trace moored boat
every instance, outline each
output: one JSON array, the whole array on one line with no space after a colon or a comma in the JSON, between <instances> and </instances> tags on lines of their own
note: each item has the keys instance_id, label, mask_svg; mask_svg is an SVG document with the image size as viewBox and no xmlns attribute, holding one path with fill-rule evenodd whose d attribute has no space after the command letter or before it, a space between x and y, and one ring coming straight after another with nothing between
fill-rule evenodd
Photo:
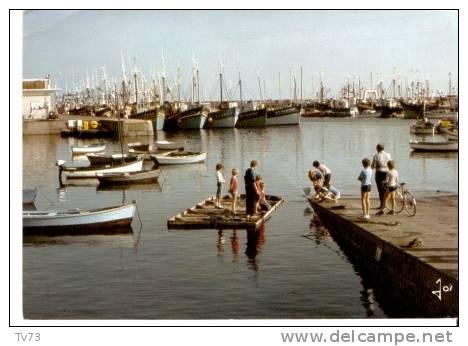
<instances>
[{"instance_id":1,"label":"moored boat","mask_svg":"<svg viewBox=\"0 0 468 346\"><path fill-rule=\"evenodd\" d=\"M423 119L418 119L417 121L410 126L410 133L413 134L421 135L425 135L429 134L430 135L434 134L435 130L435 128L434 124L430 122Z\"/></svg>"},{"instance_id":2,"label":"moored boat","mask_svg":"<svg viewBox=\"0 0 468 346\"><path fill-rule=\"evenodd\" d=\"M268 110L266 116L266 126L275 125L299 125L301 116L301 106L289 106L287 107L283 107L276 109Z\"/></svg>"},{"instance_id":3,"label":"moored boat","mask_svg":"<svg viewBox=\"0 0 468 346\"><path fill-rule=\"evenodd\" d=\"M72 146L71 149L73 154L80 154L93 153L100 152L105 150L106 146L105 144L93 144L95 145L76 146Z\"/></svg>"},{"instance_id":4,"label":"moored boat","mask_svg":"<svg viewBox=\"0 0 468 346\"><path fill-rule=\"evenodd\" d=\"M86 155L87 159L90 161L91 165L117 164L121 163L122 159L126 162L131 162L136 161L139 157L138 155L132 154L115 154L95 153L91 153Z\"/></svg>"},{"instance_id":5,"label":"moored boat","mask_svg":"<svg viewBox=\"0 0 468 346\"><path fill-rule=\"evenodd\" d=\"M139 142L134 142L136 143L128 143L127 145L129 149L135 152L146 152L152 150L152 148L150 144L147 144Z\"/></svg>"},{"instance_id":6,"label":"moored boat","mask_svg":"<svg viewBox=\"0 0 468 346\"><path fill-rule=\"evenodd\" d=\"M34 203L37 193L37 188L33 189L23 189L23 193L22 191L23 197L23 204L30 204Z\"/></svg>"},{"instance_id":7,"label":"moored boat","mask_svg":"<svg viewBox=\"0 0 468 346\"><path fill-rule=\"evenodd\" d=\"M206 160L206 152L195 152L177 151L174 151L161 154L150 155L151 159L156 163L161 165L180 164L187 164L200 162Z\"/></svg>"},{"instance_id":8,"label":"moored boat","mask_svg":"<svg viewBox=\"0 0 468 346\"><path fill-rule=\"evenodd\" d=\"M231 108L222 109L209 113L207 120L205 124L205 128L233 128L236 124L238 119L239 111L237 107L229 107Z\"/></svg>"},{"instance_id":9,"label":"moored boat","mask_svg":"<svg viewBox=\"0 0 468 346\"><path fill-rule=\"evenodd\" d=\"M411 149L419 151L458 151L458 141L445 141L441 142L419 141L410 141L409 144L411 148Z\"/></svg>"},{"instance_id":10,"label":"moored boat","mask_svg":"<svg viewBox=\"0 0 468 346\"><path fill-rule=\"evenodd\" d=\"M257 109L239 113L238 119L236 125L236 127L264 127L266 126L267 114L267 110L265 109Z\"/></svg>"},{"instance_id":11,"label":"moored boat","mask_svg":"<svg viewBox=\"0 0 468 346\"><path fill-rule=\"evenodd\" d=\"M160 174L160 169L153 169L149 170L137 172L113 173L98 173L96 176L100 183L105 185L118 184L144 183L156 182Z\"/></svg>"},{"instance_id":12,"label":"moored boat","mask_svg":"<svg viewBox=\"0 0 468 346\"><path fill-rule=\"evenodd\" d=\"M179 129L202 129L204 126L207 119L207 111L201 105L196 107L188 110L181 113L180 114L177 120L177 125Z\"/></svg>"},{"instance_id":13,"label":"moored boat","mask_svg":"<svg viewBox=\"0 0 468 346\"><path fill-rule=\"evenodd\" d=\"M36 232L40 233L50 231L64 231L69 234L85 230L90 231L93 229L101 231L105 228L112 230L130 226L133 219L136 207L136 201L133 201L132 203L120 206L116 206L96 209L84 210L75 209L71 210L23 211L23 231L32 233Z\"/></svg>"},{"instance_id":14,"label":"moored boat","mask_svg":"<svg viewBox=\"0 0 468 346\"><path fill-rule=\"evenodd\" d=\"M173 141L174 142L170 141L163 140L161 141L156 141L155 144L156 148L162 150L172 150L183 149L185 145L186 141L185 140Z\"/></svg>"},{"instance_id":15,"label":"moored boat","mask_svg":"<svg viewBox=\"0 0 468 346\"><path fill-rule=\"evenodd\" d=\"M65 161L59 159L56 164L59 168L59 181L64 173L67 178L95 178L97 173L107 173L126 172L130 172L141 171L143 166L143 159L139 159L134 162L111 166L99 167L100 168L92 167L64 167Z\"/></svg>"}]
</instances>

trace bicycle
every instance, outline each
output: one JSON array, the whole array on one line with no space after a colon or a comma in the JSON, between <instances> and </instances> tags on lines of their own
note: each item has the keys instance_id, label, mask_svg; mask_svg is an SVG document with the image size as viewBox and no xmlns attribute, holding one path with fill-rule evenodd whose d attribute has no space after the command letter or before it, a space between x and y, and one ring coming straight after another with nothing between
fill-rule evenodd
<instances>
[{"instance_id":1,"label":"bicycle","mask_svg":"<svg viewBox=\"0 0 468 346\"><path fill-rule=\"evenodd\" d=\"M400 185L401 189L396 191L396 197L395 195L396 203L396 208L395 212L398 213L402 212L404 208L405 209L409 216L414 216L416 213L416 200L414 196L409 190L405 189L405 183L401 183Z\"/></svg>"}]
</instances>

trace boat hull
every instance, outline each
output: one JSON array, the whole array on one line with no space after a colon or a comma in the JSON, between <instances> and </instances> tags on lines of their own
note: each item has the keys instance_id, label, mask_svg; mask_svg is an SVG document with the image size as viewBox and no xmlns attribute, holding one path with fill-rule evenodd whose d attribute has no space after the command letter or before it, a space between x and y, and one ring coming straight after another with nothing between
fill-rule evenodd
<instances>
[{"instance_id":1,"label":"boat hull","mask_svg":"<svg viewBox=\"0 0 468 346\"><path fill-rule=\"evenodd\" d=\"M254 110L240 113L237 120L236 127L266 127L267 113L266 109L260 109L258 110Z\"/></svg>"},{"instance_id":2,"label":"boat hull","mask_svg":"<svg viewBox=\"0 0 468 346\"><path fill-rule=\"evenodd\" d=\"M193 114L185 116L180 117L178 120L178 125L179 129L202 129L204 126L207 119L207 118L206 114L200 111L200 112Z\"/></svg>"},{"instance_id":3,"label":"boat hull","mask_svg":"<svg viewBox=\"0 0 468 346\"><path fill-rule=\"evenodd\" d=\"M236 125L238 118L239 111L237 107L232 107L232 108L216 111L209 114L207 120L205 124L205 128L232 128Z\"/></svg>"},{"instance_id":4,"label":"boat hull","mask_svg":"<svg viewBox=\"0 0 468 346\"><path fill-rule=\"evenodd\" d=\"M23 204L33 204L37 194L37 189L23 189Z\"/></svg>"},{"instance_id":5,"label":"boat hull","mask_svg":"<svg viewBox=\"0 0 468 346\"><path fill-rule=\"evenodd\" d=\"M120 184L143 183L152 183L158 180L160 173L159 169L154 170L138 172L122 173L118 173L98 174L97 178L101 184L105 185L114 184Z\"/></svg>"},{"instance_id":6,"label":"boat hull","mask_svg":"<svg viewBox=\"0 0 468 346\"><path fill-rule=\"evenodd\" d=\"M152 120L153 124L154 131L155 130L163 130L165 120L164 116L159 115L154 119Z\"/></svg>"},{"instance_id":7,"label":"boat hull","mask_svg":"<svg viewBox=\"0 0 468 346\"><path fill-rule=\"evenodd\" d=\"M136 207L135 202L127 205L122 206L85 211L77 211L73 212L67 211L63 212L57 211L46 212L36 211L23 211L23 230L28 232L41 231L67 231L71 233L80 230L86 230L90 231L105 228L114 227L118 228L125 227L129 227L133 219Z\"/></svg>"},{"instance_id":8,"label":"boat hull","mask_svg":"<svg viewBox=\"0 0 468 346\"><path fill-rule=\"evenodd\" d=\"M206 160L206 153L200 153L199 155L179 156L169 156L170 152L166 154L158 155L151 155L151 158L161 165L187 164L202 162L202 161Z\"/></svg>"},{"instance_id":9,"label":"boat hull","mask_svg":"<svg viewBox=\"0 0 468 346\"><path fill-rule=\"evenodd\" d=\"M452 141L448 142L409 142L410 146L413 150L420 151L444 151L442 152L451 151L458 151L458 141Z\"/></svg>"},{"instance_id":10,"label":"boat hull","mask_svg":"<svg viewBox=\"0 0 468 346\"><path fill-rule=\"evenodd\" d=\"M299 125L301 116L299 108L295 107L290 107L267 112L267 116L266 123L267 126L276 125Z\"/></svg>"},{"instance_id":11,"label":"boat hull","mask_svg":"<svg viewBox=\"0 0 468 346\"><path fill-rule=\"evenodd\" d=\"M91 146L77 147L73 147L72 145L71 149L73 154L78 154L95 153L100 152L105 150L106 145L101 145L97 146Z\"/></svg>"},{"instance_id":12,"label":"boat hull","mask_svg":"<svg viewBox=\"0 0 468 346\"><path fill-rule=\"evenodd\" d=\"M174 142L164 141L157 141L155 144L158 149L163 150L176 150L182 148L184 148L185 144L185 141L178 141Z\"/></svg>"},{"instance_id":13,"label":"boat hull","mask_svg":"<svg viewBox=\"0 0 468 346\"><path fill-rule=\"evenodd\" d=\"M143 159L137 160L137 161L123 165L101 168L79 168L75 169L71 168L60 168L63 174L68 178L96 178L96 174L103 173L133 172L137 171L141 171L143 166Z\"/></svg>"},{"instance_id":14,"label":"boat hull","mask_svg":"<svg viewBox=\"0 0 468 346\"><path fill-rule=\"evenodd\" d=\"M116 164L121 163L122 158L122 154L90 154L86 155L88 160L90 161L91 165L97 165ZM124 154L123 157L126 162L132 162L138 160L138 155Z\"/></svg>"}]
</instances>

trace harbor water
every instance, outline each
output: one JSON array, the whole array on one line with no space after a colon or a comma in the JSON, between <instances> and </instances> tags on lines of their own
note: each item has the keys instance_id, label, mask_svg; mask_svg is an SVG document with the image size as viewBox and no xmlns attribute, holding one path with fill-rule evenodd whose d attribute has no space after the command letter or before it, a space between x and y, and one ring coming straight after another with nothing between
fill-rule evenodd
<instances>
[{"instance_id":1,"label":"harbor water","mask_svg":"<svg viewBox=\"0 0 468 346\"><path fill-rule=\"evenodd\" d=\"M36 209L100 208L137 200L139 218L135 217L130 234L44 237L25 237L23 243L23 311L25 319L293 319L414 317L414 312L400 307L398 293L390 294L374 284L372 278L349 258L325 229L313 222L309 205L302 196L302 187L310 186L306 175L314 160L322 162L332 169L332 183L344 195L359 195L358 177L363 157L372 158L377 143L382 143L395 160L401 178L416 195L436 191L458 192L458 153L414 153L409 146L411 120L360 118L344 119L302 119L300 126L283 126L263 128L197 130L174 133L158 132L156 137L125 138L127 142L186 139L188 150L207 151L206 163L163 168L158 184L138 185L123 189L100 189L94 180L59 187L56 159L72 160L70 145L89 144L97 140L81 140L56 136L23 136L23 188L37 188ZM264 178L267 193L284 197L285 202L266 224L253 234L243 230L168 230L166 224L168 218L214 194L216 190L215 165L220 162L225 166L224 177L228 182L232 167L240 168L240 189L243 193L243 173L253 159L258 161L257 173ZM120 152L119 142L108 142L108 151ZM375 183L371 195L378 196ZM74 158L82 165L87 161Z\"/></svg>"}]
</instances>

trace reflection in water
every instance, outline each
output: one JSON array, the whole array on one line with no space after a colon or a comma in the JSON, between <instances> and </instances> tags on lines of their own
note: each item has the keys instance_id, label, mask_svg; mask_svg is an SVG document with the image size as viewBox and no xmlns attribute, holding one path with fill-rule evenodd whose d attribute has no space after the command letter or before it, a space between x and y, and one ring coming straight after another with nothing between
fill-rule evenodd
<instances>
[{"instance_id":1,"label":"reflection in water","mask_svg":"<svg viewBox=\"0 0 468 346\"><path fill-rule=\"evenodd\" d=\"M233 259L233 263L238 263L239 259L240 246L238 234L237 236L237 230L233 230L232 232L231 241L232 255Z\"/></svg>"},{"instance_id":2,"label":"reflection in water","mask_svg":"<svg viewBox=\"0 0 468 346\"><path fill-rule=\"evenodd\" d=\"M458 158L458 152L433 152L415 151L411 151L409 155L410 160L411 159L445 159L443 160L448 159L457 160Z\"/></svg>"},{"instance_id":3,"label":"reflection in water","mask_svg":"<svg viewBox=\"0 0 468 346\"><path fill-rule=\"evenodd\" d=\"M253 229L247 229L247 244L245 253L248 258L248 264L249 268L257 272L259 268L257 257L260 254L265 242L265 224L262 224L257 230Z\"/></svg>"},{"instance_id":4,"label":"reflection in water","mask_svg":"<svg viewBox=\"0 0 468 346\"><path fill-rule=\"evenodd\" d=\"M223 231L224 230L218 230L217 248L218 250L218 258L222 258L224 254L225 242Z\"/></svg>"}]
</instances>

